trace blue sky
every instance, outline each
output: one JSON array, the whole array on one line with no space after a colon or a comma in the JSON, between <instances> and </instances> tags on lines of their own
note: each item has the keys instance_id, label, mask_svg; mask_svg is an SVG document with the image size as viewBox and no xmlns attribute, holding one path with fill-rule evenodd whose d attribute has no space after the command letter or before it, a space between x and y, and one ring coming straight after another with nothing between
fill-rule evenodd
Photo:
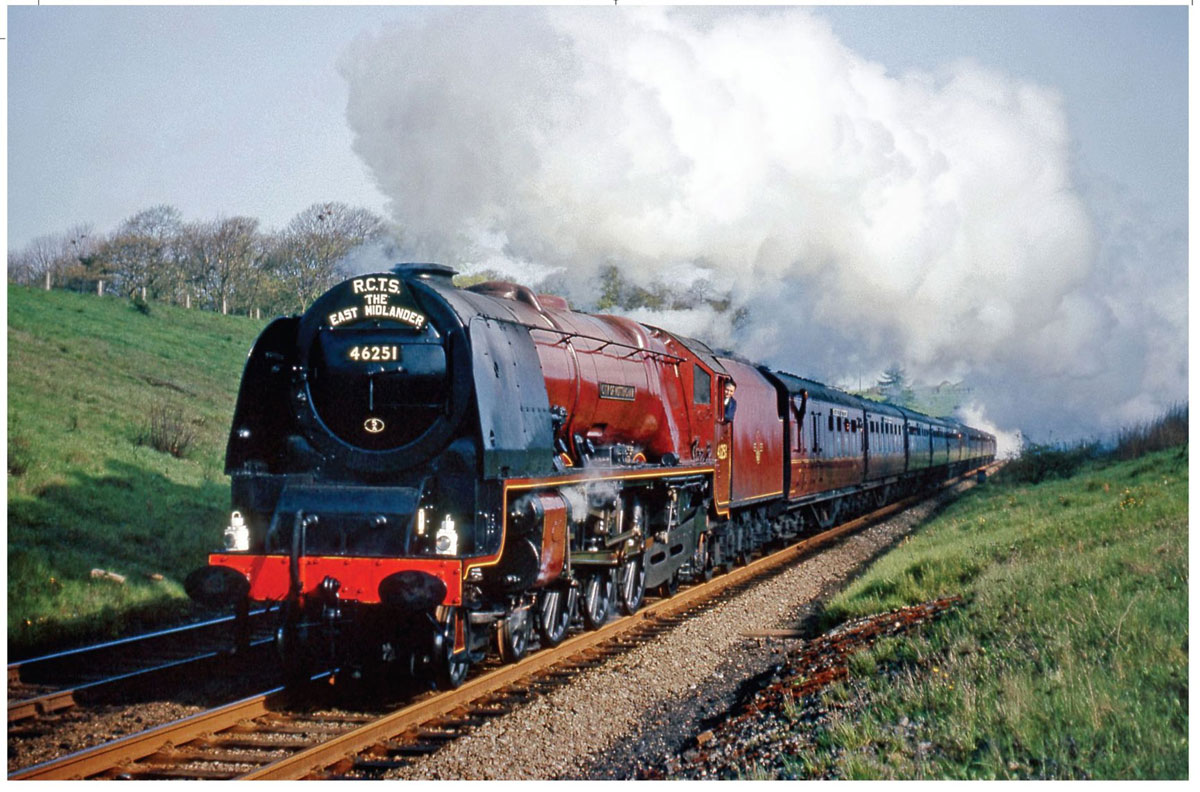
<instances>
[{"instance_id":1,"label":"blue sky","mask_svg":"<svg viewBox=\"0 0 1200 792\"><path fill-rule=\"evenodd\" d=\"M15 7L9 8L9 247L78 222L89 222L104 231L140 209L160 203L176 204L192 220L242 213L279 226L313 201L338 200L382 210L383 203L351 149L344 114L346 89L334 66L339 53L360 29L396 12L365 9Z\"/></svg>"},{"instance_id":2,"label":"blue sky","mask_svg":"<svg viewBox=\"0 0 1200 792\"><path fill-rule=\"evenodd\" d=\"M344 119L346 87L335 66L340 53L359 33L425 13L422 8L10 7L8 11L9 246L14 247L81 221L105 230L150 204L173 203L189 217L247 214L277 226L314 201L337 199L383 211L384 199L351 149L351 136ZM1167 211L1179 211L1186 196L1187 7L832 7L821 10L845 44L894 71L927 69L966 57L1062 91L1082 171L1114 180Z\"/></svg>"},{"instance_id":3,"label":"blue sky","mask_svg":"<svg viewBox=\"0 0 1200 792\"><path fill-rule=\"evenodd\" d=\"M590 8L258 7L9 7L8 12L8 249L85 222L103 234L139 210L166 202L192 221L246 214L275 229L315 201L340 201L386 214L406 228L413 259L496 266L530 282L548 270L567 274L546 286L568 290L607 261L623 262L630 277L705 283L751 309L745 326L702 312L639 319L720 342L765 362L852 387L898 361L925 383L965 380L979 397L977 420L1058 439L1106 433L1187 399L1188 6L701 8L664 12L599 4Z\"/></svg>"}]
</instances>

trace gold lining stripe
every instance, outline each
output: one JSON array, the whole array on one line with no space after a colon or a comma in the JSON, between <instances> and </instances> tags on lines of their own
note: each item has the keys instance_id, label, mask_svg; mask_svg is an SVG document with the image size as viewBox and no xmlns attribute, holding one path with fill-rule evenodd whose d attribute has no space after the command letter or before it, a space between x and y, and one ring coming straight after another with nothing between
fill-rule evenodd
<instances>
[{"instance_id":1,"label":"gold lining stripe","mask_svg":"<svg viewBox=\"0 0 1200 792\"><path fill-rule=\"evenodd\" d=\"M464 568L462 573L464 581L472 569L496 565L502 556L507 540L507 519L509 495L510 490L525 490L565 484L584 483L595 481L628 480L640 480L672 477L686 475L716 473L713 467L691 467L662 469L629 474L621 471L614 471L599 476L589 475L585 472L543 479L517 479L504 482L502 493L502 544L495 555L470 563L463 559Z\"/></svg>"}]
</instances>

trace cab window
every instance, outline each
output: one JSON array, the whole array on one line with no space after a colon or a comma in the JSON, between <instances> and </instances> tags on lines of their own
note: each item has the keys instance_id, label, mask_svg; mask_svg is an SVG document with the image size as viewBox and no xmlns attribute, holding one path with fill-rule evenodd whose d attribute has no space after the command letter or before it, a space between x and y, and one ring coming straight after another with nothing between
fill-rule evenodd
<instances>
[{"instance_id":1,"label":"cab window","mask_svg":"<svg viewBox=\"0 0 1200 792\"><path fill-rule=\"evenodd\" d=\"M698 405L707 405L711 403L711 375L706 371L698 366L694 367L694 403Z\"/></svg>"}]
</instances>

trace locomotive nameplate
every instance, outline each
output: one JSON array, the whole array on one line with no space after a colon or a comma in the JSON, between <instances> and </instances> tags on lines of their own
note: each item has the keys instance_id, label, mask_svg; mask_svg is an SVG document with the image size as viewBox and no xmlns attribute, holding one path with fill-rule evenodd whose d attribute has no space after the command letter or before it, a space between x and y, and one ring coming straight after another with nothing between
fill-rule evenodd
<instances>
[{"instance_id":1,"label":"locomotive nameplate","mask_svg":"<svg viewBox=\"0 0 1200 792\"><path fill-rule=\"evenodd\" d=\"M600 382L599 385L599 398L604 399L627 401L634 402L636 395L636 390L634 386L621 385L617 384Z\"/></svg>"},{"instance_id":2,"label":"locomotive nameplate","mask_svg":"<svg viewBox=\"0 0 1200 792\"><path fill-rule=\"evenodd\" d=\"M390 302L391 296L401 296L405 294L403 281L397 278L371 276L351 280L347 303L327 314L328 326L335 327L371 319L387 319L400 322L419 330L427 323L427 316L407 305L395 305Z\"/></svg>"},{"instance_id":3,"label":"locomotive nameplate","mask_svg":"<svg viewBox=\"0 0 1200 792\"><path fill-rule=\"evenodd\" d=\"M354 294L375 293L401 294L403 290L403 282L400 278L384 277L364 277L351 280L351 287Z\"/></svg>"}]
</instances>

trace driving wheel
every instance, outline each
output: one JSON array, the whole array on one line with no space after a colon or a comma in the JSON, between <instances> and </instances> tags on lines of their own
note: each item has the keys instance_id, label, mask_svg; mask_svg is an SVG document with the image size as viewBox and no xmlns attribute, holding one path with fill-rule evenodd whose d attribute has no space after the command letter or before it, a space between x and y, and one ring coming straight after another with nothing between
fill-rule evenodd
<instances>
[{"instance_id":1,"label":"driving wheel","mask_svg":"<svg viewBox=\"0 0 1200 792\"><path fill-rule=\"evenodd\" d=\"M525 654L528 648L531 631L531 623L528 607L523 607L510 611L499 623L497 635L499 652L502 662L511 663L519 661Z\"/></svg>"},{"instance_id":2,"label":"driving wheel","mask_svg":"<svg viewBox=\"0 0 1200 792\"><path fill-rule=\"evenodd\" d=\"M539 596L537 608L537 630L543 646L556 646L562 641L568 630L571 621L574 590L560 588L542 589Z\"/></svg>"},{"instance_id":3,"label":"driving wheel","mask_svg":"<svg viewBox=\"0 0 1200 792\"><path fill-rule=\"evenodd\" d=\"M642 553L639 552L627 558L619 570L618 585L618 609L625 615L632 615L641 607L645 594L645 580L646 576Z\"/></svg>"},{"instance_id":4,"label":"driving wheel","mask_svg":"<svg viewBox=\"0 0 1200 792\"><path fill-rule=\"evenodd\" d=\"M614 589L613 574L607 571L589 575L584 587L582 607L584 621L586 628L591 630L598 629L607 621L612 609Z\"/></svg>"},{"instance_id":5,"label":"driving wheel","mask_svg":"<svg viewBox=\"0 0 1200 792\"><path fill-rule=\"evenodd\" d=\"M459 687L466 678L470 664L467 650L455 652L455 646L461 630L461 637L464 647L469 644L467 633L469 626L466 616L453 607L439 607L437 611L437 624L434 631L432 659L434 670L434 678L439 690L449 690Z\"/></svg>"}]
</instances>

